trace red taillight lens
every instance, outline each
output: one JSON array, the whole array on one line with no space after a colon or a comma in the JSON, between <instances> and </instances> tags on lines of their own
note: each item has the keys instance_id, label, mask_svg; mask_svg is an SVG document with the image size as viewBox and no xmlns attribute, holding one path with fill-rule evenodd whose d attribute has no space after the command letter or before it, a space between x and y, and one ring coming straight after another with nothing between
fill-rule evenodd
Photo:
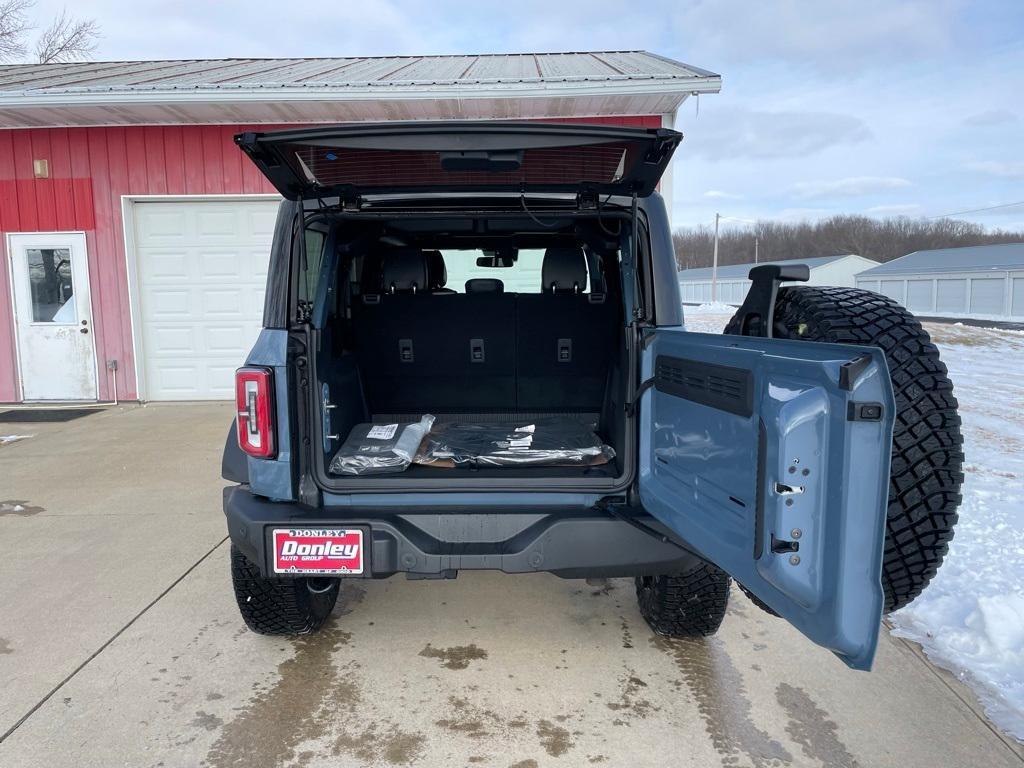
<instances>
[{"instance_id":1,"label":"red taillight lens","mask_svg":"<svg viewBox=\"0 0 1024 768\"><path fill-rule=\"evenodd\" d=\"M237 431L239 446L244 452L252 456L262 458L270 458L275 455L273 386L272 371L266 368L247 367L236 370L236 393Z\"/></svg>"}]
</instances>

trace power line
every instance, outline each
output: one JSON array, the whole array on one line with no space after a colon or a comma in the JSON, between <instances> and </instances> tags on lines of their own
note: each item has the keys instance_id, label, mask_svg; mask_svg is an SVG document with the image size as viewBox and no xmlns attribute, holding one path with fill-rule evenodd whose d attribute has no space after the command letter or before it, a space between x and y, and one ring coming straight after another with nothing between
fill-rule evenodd
<instances>
[{"instance_id":1,"label":"power line","mask_svg":"<svg viewBox=\"0 0 1024 768\"><path fill-rule=\"evenodd\" d=\"M1024 200L1016 202L974 209L955 212L934 216L924 217L928 220L942 218L947 218L953 216L982 212L1017 206L1024 205Z\"/></svg>"}]
</instances>

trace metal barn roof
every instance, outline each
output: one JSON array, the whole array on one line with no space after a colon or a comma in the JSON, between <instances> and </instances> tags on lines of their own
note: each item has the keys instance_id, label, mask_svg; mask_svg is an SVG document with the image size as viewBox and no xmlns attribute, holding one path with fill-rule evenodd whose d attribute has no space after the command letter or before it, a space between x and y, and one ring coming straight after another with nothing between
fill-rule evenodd
<instances>
[{"instance_id":1,"label":"metal barn roof","mask_svg":"<svg viewBox=\"0 0 1024 768\"><path fill-rule=\"evenodd\" d=\"M575 115L671 114L688 95L720 91L720 75L645 51L599 51L589 52L373 57L139 61L10 65L0 66L0 126L101 124L149 122L239 121L276 122L495 117L549 117L569 114L556 102L566 98ZM495 113L494 101L522 100L522 104ZM381 108L358 107L369 102L385 105ZM475 100L490 102L474 109Z\"/></svg>"},{"instance_id":2,"label":"metal barn roof","mask_svg":"<svg viewBox=\"0 0 1024 768\"><path fill-rule=\"evenodd\" d=\"M891 274L925 274L981 271L1024 270L1024 243L1012 243L916 251L860 273L857 278L882 277Z\"/></svg>"},{"instance_id":3,"label":"metal barn roof","mask_svg":"<svg viewBox=\"0 0 1024 768\"><path fill-rule=\"evenodd\" d=\"M738 279L746 279L751 268L768 264L784 265L795 264L806 264L811 270L847 257L847 255L836 255L832 256L803 259L794 259L742 264L719 266L717 270L717 280ZM711 267L690 269L679 271L678 276L680 281L701 280L711 279L713 270Z\"/></svg>"}]
</instances>

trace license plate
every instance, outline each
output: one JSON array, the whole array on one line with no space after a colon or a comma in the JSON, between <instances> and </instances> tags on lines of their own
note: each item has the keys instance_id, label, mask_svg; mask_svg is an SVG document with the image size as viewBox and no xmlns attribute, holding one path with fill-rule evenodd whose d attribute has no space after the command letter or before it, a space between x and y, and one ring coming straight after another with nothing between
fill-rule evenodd
<instances>
[{"instance_id":1,"label":"license plate","mask_svg":"<svg viewBox=\"0 0 1024 768\"><path fill-rule=\"evenodd\" d=\"M274 554L273 569L275 573L326 575L361 575L364 571L364 531L360 529L289 528L273 530L273 542Z\"/></svg>"}]
</instances>

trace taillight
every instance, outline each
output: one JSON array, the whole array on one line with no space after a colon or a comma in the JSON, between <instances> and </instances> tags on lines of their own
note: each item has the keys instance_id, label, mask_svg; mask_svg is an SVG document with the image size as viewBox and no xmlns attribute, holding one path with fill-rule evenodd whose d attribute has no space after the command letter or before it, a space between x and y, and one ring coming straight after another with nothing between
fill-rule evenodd
<instances>
[{"instance_id":1,"label":"taillight","mask_svg":"<svg viewBox=\"0 0 1024 768\"><path fill-rule=\"evenodd\" d=\"M262 458L270 458L275 455L273 386L272 371L266 368L246 367L237 370L235 379L236 395L237 431L239 446L246 453L252 456Z\"/></svg>"}]
</instances>

